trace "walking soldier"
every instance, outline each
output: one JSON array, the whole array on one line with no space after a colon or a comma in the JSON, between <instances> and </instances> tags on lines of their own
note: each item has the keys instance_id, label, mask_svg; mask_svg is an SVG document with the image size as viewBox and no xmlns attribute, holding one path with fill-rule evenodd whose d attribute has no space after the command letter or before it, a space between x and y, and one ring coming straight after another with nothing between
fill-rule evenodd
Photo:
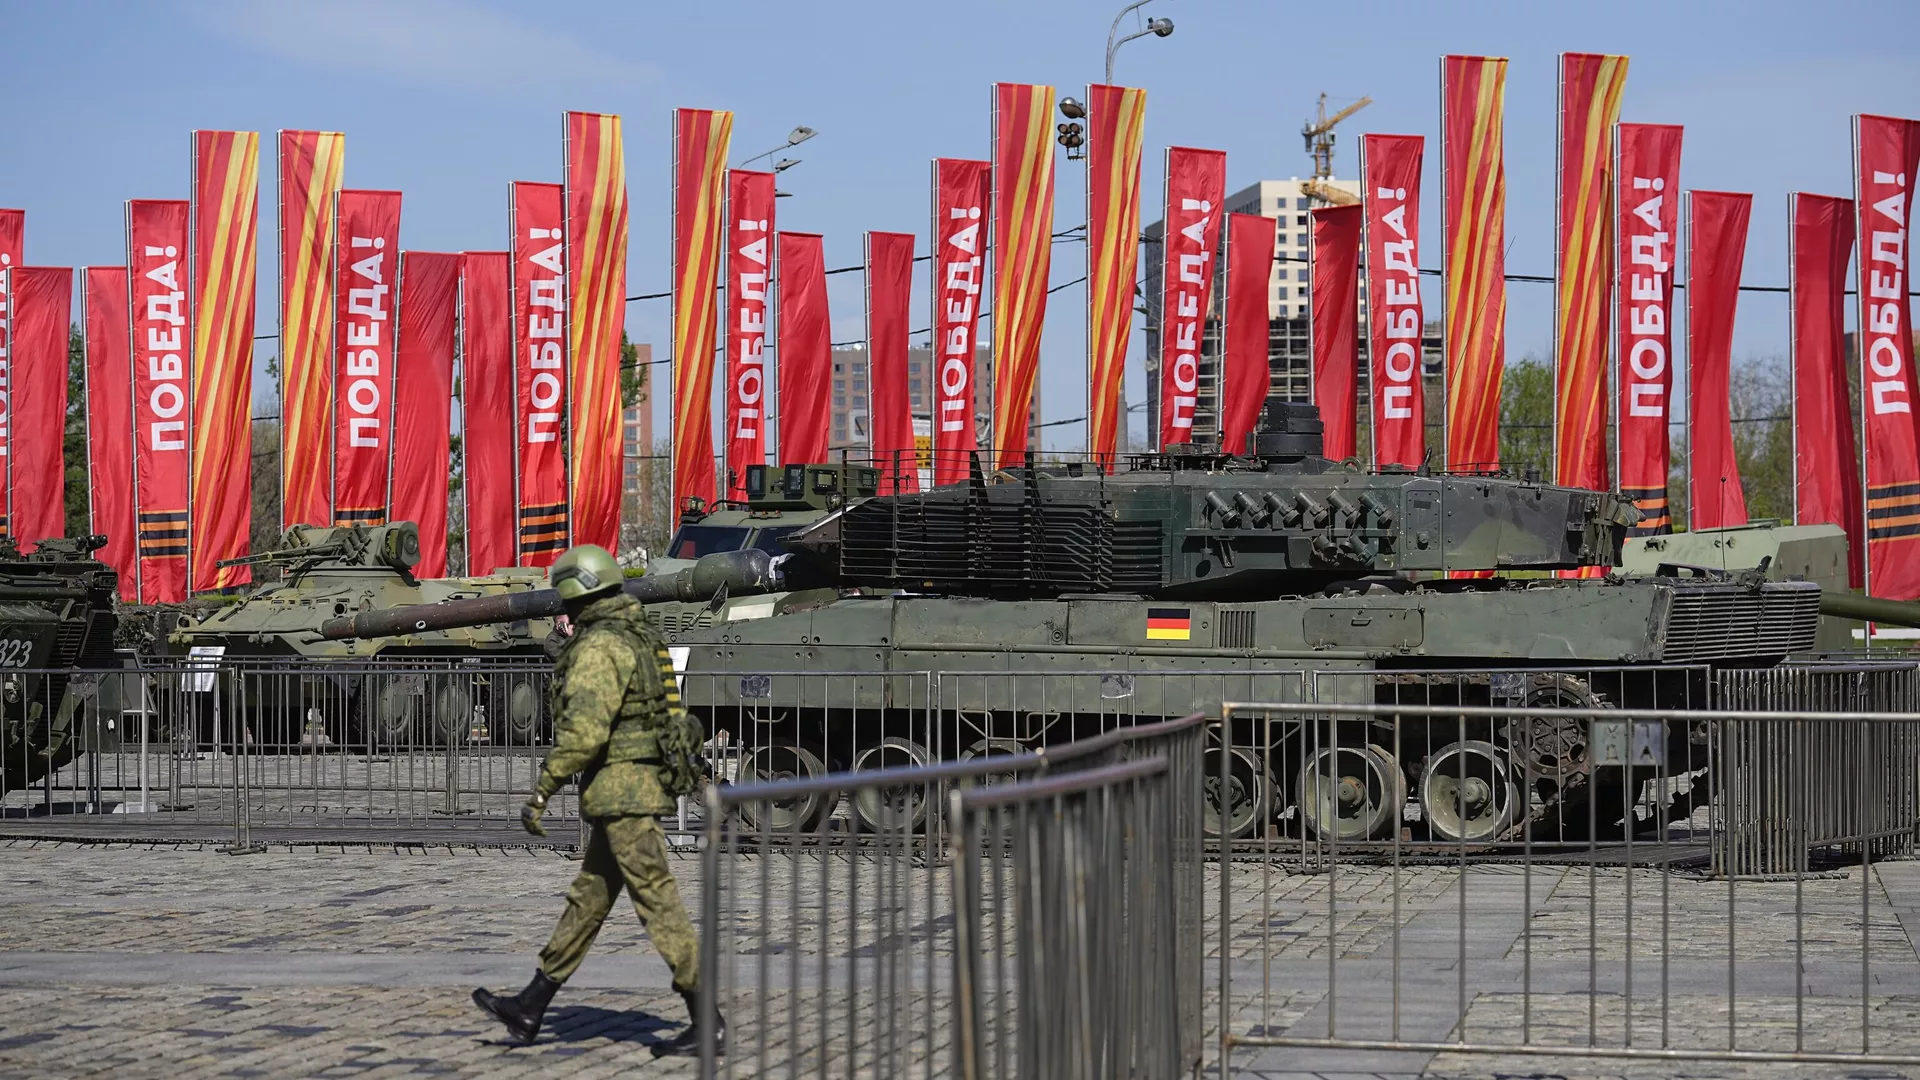
<instances>
[{"instance_id":1,"label":"walking soldier","mask_svg":"<svg viewBox=\"0 0 1920 1080\"><path fill-rule=\"evenodd\" d=\"M657 818L676 809L676 796L691 793L702 781L701 729L682 709L667 648L644 622L640 603L622 591L623 570L604 548L583 544L561 555L550 570L550 583L560 593L575 631L557 659L549 701L557 732L533 793L522 810L522 823L531 834L545 836L541 818L549 798L575 773L581 776L581 811L593 826L581 869L569 890L566 905L531 982L514 996L474 989L473 1000L523 1042L532 1042L555 992L580 965L623 884L653 944L672 970L674 987L685 1000L693 1021L672 1040L654 1044L654 1055L698 1053L698 941L666 859L665 835ZM715 1045L724 1044L725 1025L716 1015Z\"/></svg>"}]
</instances>

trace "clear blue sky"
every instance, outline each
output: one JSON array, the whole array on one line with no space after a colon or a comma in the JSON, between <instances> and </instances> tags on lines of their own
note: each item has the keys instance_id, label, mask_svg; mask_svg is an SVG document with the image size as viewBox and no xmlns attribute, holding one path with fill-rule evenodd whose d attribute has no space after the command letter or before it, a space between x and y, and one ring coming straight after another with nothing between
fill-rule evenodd
<instances>
[{"instance_id":1,"label":"clear blue sky","mask_svg":"<svg viewBox=\"0 0 1920 1080\"><path fill-rule=\"evenodd\" d=\"M560 179L560 112L571 107L624 114L632 204L630 294L665 290L669 110L677 105L734 109L736 161L778 144L796 123L820 130L782 179L781 225L826 234L829 265L857 263L863 229L927 230L929 158L986 155L991 81L1051 82L1067 94L1100 77L1104 37L1121 0L977 0L938 7L907 2L506 4L487 0L345 0L308 4L215 0L178 3L14 2L6 8L9 107L0 128L0 205L26 207L29 262L70 265L121 263L123 199L186 196L190 128L344 130L349 186L403 189L405 246L436 251L503 247L507 181ZM1566 49L1630 54L1624 119L1687 125L1683 183L1757 194L1746 282L1784 284L1786 192L1847 192L1850 112L1920 116L1920 6L1906 0L1871 3L1376 3L1353 5L1157 0L1143 12L1176 20L1172 38L1136 40L1122 50L1115 81L1148 88L1145 219L1158 217L1159 148L1171 142L1227 149L1232 186L1307 172L1298 129L1322 90L1342 100L1370 94L1376 102L1343 127L1337 172L1352 172L1355 137L1366 130L1429 135L1424 265L1438 259L1438 58L1447 51L1509 56L1507 152L1511 272L1550 271L1555 54ZM1042 389L1045 419L1080 416L1085 385L1082 293L1077 286L1055 295L1045 340ZM1547 286L1515 284L1511 298L1510 355L1545 354L1551 314ZM1784 302L1750 293L1742 302L1736 357L1785 352ZM262 164L260 333L274 328L271 157ZM859 275L832 278L835 340L861 337ZM665 351L667 304L655 300L628 305L629 332ZM1057 228L1083 221L1079 166L1061 162ZM1056 247L1054 281L1081 276L1082 247ZM1136 331L1128 397L1141 401L1140 336ZM1051 445L1077 446L1083 435L1077 426L1052 429Z\"/></svg>"}]
</instances>

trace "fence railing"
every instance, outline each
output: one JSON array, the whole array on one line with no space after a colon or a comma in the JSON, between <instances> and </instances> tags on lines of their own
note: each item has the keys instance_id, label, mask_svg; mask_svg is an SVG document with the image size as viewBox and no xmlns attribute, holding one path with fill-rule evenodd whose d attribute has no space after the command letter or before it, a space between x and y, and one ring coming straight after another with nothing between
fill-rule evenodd
<instances>
[{"instance_id":1,"label":"fence railing","mask_svg":"<svg viewBox=\"0 0 1920 1080\"><path fill-rule=\"evenodd\" d=\"M1893 915L1874 860L1912 852L1920 814L1914 789L1920 754L1920 712L1771 710L1543 709L1460 705L1227 703L1227 722L1286 728L1339 761L1318 792L1326 807L1366 805L1386 768L1362 749L1427 744L1410 730L1448 731L1458 738L1419 757L1397 757L1391 771L1420 787L1424 822L1394 823L1383 841L1343 855L1341 830L1326 831L1323 872L1308 884L1287 878L1271 837L1222 839L1222 858L1256 857L1224 869L1218 916L1219 1000L1240 1005L1221 1027L1222 1076L1235 1053L1272 1047L1325 1054L1289 1057L1298 1068L1343 1071L1323 1057L1356 1052L1920 1064L1920 1043L1888 1015L1892 997L1920 981L1911 942L1885 940ZM1537 770L1516 734L1544 722L1574 735L1586 749L1585 835L1575 842L1557 828L1538 843L1532 825L1557 792L1555 778ZM1709 776L1719 784L1710 852L1721 883L1684 868L1701 862L1671 806L1682 790L1667 748L1700 732ZM1447 844L1431 843L1447 813L1453 824L1499 820L1511 835L1496 864L1474 859L1487 850L1455 827ZM1795 679L1833 690L1816 672L1751 681L1743 674L1726 691L1807 699ZM1873 679L1911 677L1849 671L1868 701ZM1813 872L1816 856L1844 867L1837 876Z\"/></svg>"},{"instance_id":2,"label":"fence railing","mask_svg":"<svg viewBox=\"0 0 1920 1080\"><path fill-rule=\"evenodd\" d=\"M1144 755L1176 763L1186 774L1162 810L1176 860L1162 866L1172 904L1167 915L1193 945L1169 971L1183 1047L1198 1051L1201 901L1198 847L1201 717L1194 715L1168 722L1140 725L1041 752L711 787L704 802L702 1012L725 1014L731 1026L727 1055L708 1058L710 1075L774 1075L780 1072L944 1076L956 1070L952 978L958 928L949 860L955 791L1017 789L1029 778L1099 772ZM1004 880L980 895L992 906L1012 902ZM818 804L815 815L782 814L778 808Z\"/></svg>"}]
</instances>

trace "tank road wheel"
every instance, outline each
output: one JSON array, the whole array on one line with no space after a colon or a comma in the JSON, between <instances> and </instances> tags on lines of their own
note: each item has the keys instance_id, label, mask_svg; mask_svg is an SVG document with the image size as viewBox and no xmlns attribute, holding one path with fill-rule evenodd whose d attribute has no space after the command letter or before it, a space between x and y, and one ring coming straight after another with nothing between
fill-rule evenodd
<instances>
[{"instance_id":1,"label":"tank road wheel","mask_svg":"<svg viewBox=\"0 0 1920 1080\"><path fill-rule=\"evenodd\" d=\"M1301 819L1312 836L1342 842L1354 842L1385 835L1397 825L1406 800L1406 779L1393 755L1377 745L1361 747L1323 747L1314 752L1300 771L1297 789Z\"/></svg>"},{"instance_id":2,"label":"tank road wheel","mask_svg":"<svg viewBox=\"0 0 1920 1080\"><path fill-rule=\"evenodd\" d=\"M1273 813L1274 785L1270 774L1254 752L1238 747L1227 750L1227 775L1223 784L1221 748L1212 746L1203 754L1203 836L1218 838L1224 831L1230 838L1239 839L1255 834L1266 825Z\"/></svg>"},{"instance_id":3,"label":"tank road wheel","mask_svg":"<svg viewBox=\"0 0 1920 1080\"><path fill-rule=\"evenodd\" d=\"M826 767L818 756L803 747L777 744L756 747L744 753L738 775L740 784L817 778L826 775ZM741 818L747 829L756 833L763 830L776 833L811 830L831 807L826 794L813 793L760 803L747 803L741 805Z\"/></svg>"},{"instance_id":4,"label":"tank road wheel","mask_svg":"<svg viewBox=\"0 0 1920 1080\"><path fill-rule=\"evenodd\" d=\"M1521 802L1520 790L1513 777L1514 767L1506 752L1487 741L1471 740L1447 744L1429 758L1421 778L1418 795L1423 815L1434 838L1450 841L1488 842L1500 839L1514 824Z\"/></svg>"},{"instance_id":5,"label":"tank road wheel","mask_svg":"<svg viewBox=\"0 0 1920 1080\"><path fill-rule=\"evenodd\" d=\"M1021 755L1029 752L1028 746L1018 740L1007 738L982 738L960 754L960 760L967 761L977 758ZM1018 778L1017 772L984 773L973 780L975 786L983 787L1015 782Z\"/></svg>"},{"instance_id":6,"label":"tank road wheel","mask_svg":"<svg viewBox=\"0 0 1920 1080\"><path fill-rule=\"evenodd\" d=\"M364 683L359 696L361 723L364 739L376 750L408 749L413 746L425 705L423 687L413 678L403 676L377 677Z\"/></svg>"},{"instance_id":7,"label":"tank road wheel","mask_svg":"<svg viewBox=\"0 0 1920 1080\"><path fill-rule=\"evenodd\" d=\"M504 718L507 730L504 737L517 745L532 745L540 741L540 725L543 703L540 693L528 678L508 676L509 684L505 695Z\"/></svg>"},{"instance_id":8,"label":"tank road wheel","mask_svg":"<svg viewBox=\"0 0 1920 1080\"><path fill-rule=\"evenodd\" d=\"M925 823L928 814L929 792L924 784L910 783L898 786L858 788L854 794L853 811L859 823L867 832L912 831ZM927 749L915 741L898 737L889 737L858 754L854 759L853 771L858 772L898 767L919 767L929 764L931 756Z\"/></svg>"},{"instance_id":9,"label":"tank road wheel","mask_svg":"<svg viewBox=\"0 0 1920 1080\"><path fill-rule=\"evenodd\" d=\"M453 677L444 681L437 687L433 696L432 732L438 745L460 745L467 742L471 733L473 717L473 694L465 679Z\"/></svg>"}]
</instances>

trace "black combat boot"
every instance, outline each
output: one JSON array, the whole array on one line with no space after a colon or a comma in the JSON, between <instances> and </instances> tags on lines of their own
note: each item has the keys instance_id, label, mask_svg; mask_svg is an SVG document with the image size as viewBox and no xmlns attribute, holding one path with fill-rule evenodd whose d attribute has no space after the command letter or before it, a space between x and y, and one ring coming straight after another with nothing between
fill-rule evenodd
<instances>
[{"instance_id":1,"label":"black combat boot","mask_svg":"<svg viewBox=\"0 0 1920 1080\"><path fill-rule=\"evenodd\" d=\"M517 994L509 996L497 995L484 988L477 988L471 993L474 1003L506 1026L511 1036L523 1043L532 1043L539 1031L544 1013L561 984L547 976L544 971L537 969L532 981Z\"/></svg>"},{"instance_id":2,"label":"black combat boot","mask_svg":"<svg viewBox=\"0 0 1920 1080\"><path fill-rule=\"evenodd\" d=\"M683 993L682 996L686 1003L691 1021L681 1032L671 1039L652 1044L652 1053L656 1058L668 1056L696 1056L700 1053L701 1035L699 1021L699 993ZM714 1020L714 1041L717 1055L725 1055L726 1024L724 1018L716 1008Z\"/></svg>"}]
</instances>

